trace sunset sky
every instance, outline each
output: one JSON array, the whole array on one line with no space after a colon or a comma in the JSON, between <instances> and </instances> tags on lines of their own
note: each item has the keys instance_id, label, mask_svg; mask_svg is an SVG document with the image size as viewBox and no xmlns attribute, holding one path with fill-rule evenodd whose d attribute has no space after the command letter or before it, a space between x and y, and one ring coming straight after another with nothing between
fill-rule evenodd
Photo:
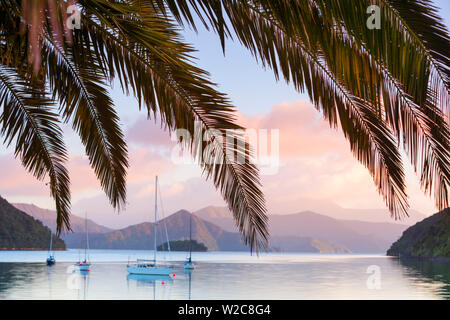
<instances>
[{"instance_id":1,"label":"sunset sky","mask_svg":"<svg viewBox=\"0 0 450 320\"><path fill-rule=\"evenodd\" d=\"M282 81L276 82L271 70L265 71L246 50L237 43L227 42L226 57L222 55L219 40L214 34L201 30L198 35L190 31L184 33L187 40L197 48L198 65L211 73L211 79L218 84L221 91L227 93L239 111L239 122L248 128L259 129L278 129L280 140L280 166L276 174L262 175L263 189L265 193L270 214L287 214L309 209L329 206L335 204L347 208L384 208L384 202L377 192L368 171L354 159L342 134L330 128L311 104L307 96L297 93L292 86L287 85ZM196 210L209 205L225 206L224 201L209 181L205 181L201 176L201 170L195 165L174 164L170 157L175 144L156 122L146 120L145 112L139 112L137 103L134 98L124 96L117 85L112 95L118 108L129 149L130 167L128 178L128 208L118 215L110 206L95 177L77 135L73 133L69 127L65 128L65 136L71 156L68 166L70 171L73 213L81 215L86 211L91 219L107 226L120 227L139 222L151 220L154 188L154 175L159 174L165 214L181 209ZM0 195L11 202L33 203L41 207L54 208L47 186L42 182L37 181L23 169L19 161L14 159L13 150L0 145ZM406 159L408 190L411 208L428 215L436 212L432 199L425 197L419 187L418 179ZM450 12L449 0L435 1L442 9L441 14L449 26Z\"/></svg>"}]
</instances>

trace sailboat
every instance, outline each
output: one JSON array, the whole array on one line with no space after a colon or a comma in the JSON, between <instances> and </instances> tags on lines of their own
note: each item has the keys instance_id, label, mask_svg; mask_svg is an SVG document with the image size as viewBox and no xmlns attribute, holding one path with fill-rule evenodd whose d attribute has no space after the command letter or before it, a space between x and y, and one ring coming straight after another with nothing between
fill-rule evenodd
<instances>
[{"instance_id":1,"label":"sailboat","mask_svg":"<svg viewBox=\"0 0 450 320\"><path fill-rule=\"evenodd\" d=\"M54 257L54 253L52 253L52 243L53 235L51 230L50 233L50 244L48 254L49 255L46 261L47 265L49 266L54 265L56 261Z\"/></svg>"},{"instance_id":2,"label":"sailboat","mask_svg":"<svg viewBox=\"0 0 450 320\"><path fill-rule=\"evenodd\" d=\"M88 216L85 216L85 240L84 255L84 259L82 262L80 261L74 264L74 269L81 272L89 272L91 264L88 261L87 255L88 239L87 217Z\"/></svg>"},{"instance_id":3,"label":"sailboat","mask_svg":"<svg viewBox=\"0 0 450 320\"><path fill-rule=\"evenodd\" d=\"M155 211L154 234L154 258L151 260L137 259L137 263L133 264L127 264L126 268L128 273L134 275L172 275L172 269L170 266L158 265L157 262L157 214L158 208L157 204L158 194L157 189L158 191L158 176L156 176L155 181Z\"/></svg>"},{"instance_id":4,"label":"sailboat","mask_svg":"<svg viewBox=\"0 0 450 320\"><path fill-rule=\"evenodd\" d=\"M184 267L185 269L190 270L194 269L194 264L192 261L192 216L190 216L190 221L189 228L190 232L189 243L189 256L186 261L185 260Z\"/></svg>"}]
</instances>

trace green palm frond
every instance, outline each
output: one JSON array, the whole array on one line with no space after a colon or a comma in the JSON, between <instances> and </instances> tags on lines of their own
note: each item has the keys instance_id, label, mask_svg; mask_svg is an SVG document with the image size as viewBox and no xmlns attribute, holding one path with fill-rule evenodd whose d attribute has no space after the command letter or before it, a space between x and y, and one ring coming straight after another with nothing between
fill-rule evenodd
<instances>
[{"instance_id":1,"label":"green palm frond","mask_svg":"<svg viewBox=\"0 0 450 320\"><path fill-rule=\"evenodd\" d=\"M97 41L91 45L99 48L98 53L107 53L102 56L103 64L109 66L111 79L118 77L125 93L132 92L138 98L140 105L145 105L150 116L159 114L167 130L185 129L190 132L190 139L181 141L191 149L194 156L203 168L207 178L211 178L226 200L246 243L254 250L265 247L267 240L267 232L264 199L260 186L257 168L247 161L235 164L234 155L252 155L243 137L232 130L243 130L234 123L234 108L225 97L214 89L205 72L189 64L189 53L193 50L179 41L180 37L169 20L156 14L151 6L138 8L143 19L140 25L133 21L117 5L110 11L115 17L103 16L101 24L91 20L85 20L89 34L85 36L85 41ZM202 133L214 133L205 143L202 135L194 131L196 122L200 123ZM98 0L85 5L86 11L90 13L91 5L107 4ZM226 134L234 140L232 144L222 143ZM143 34L141 30L152 30L147 34ZM210 148L208 153L202 152L206 147Z\"/></svg>"},{"instance_id":2,"label":"green palm frond","mask_svg":"<svg viewBox=\"0 0 450 320\"><path fill-rule=\"evenodd\" d=\"M345 82L339 77L339 73L333 73L326 64L326 57L321 56L314 52L314 48L308 48L300 39L290 36L288 31L269 19L265 13L254 8L242 7L242 10L248 10L246 15L236 12L231 13L236 19L231 21L242 33L237 35L247 44L252 43L251 51L266 65L274 69L278 77L281 72L287 81L292 81L299 90L307 89L310 97L317 108L321 110L332 126L339 124L350 145L355 156L370 172L379 191L383 196L393 215L397 217L405 213L408 207L406 195L404 191L405 187L403 168L400 154L396 146L396 141L384 123L378 119L375 111L370 102L357 96L345 86ZM264 50L273 45L274 51ZM312 32L308 32L309 38L313 37ZM273 39L267 36L273 33ZM241 21L236 17L244 17ZM247 34L252 37L244 38ZM276 60L276 56L283 57ZM235 11L237 6L232 6ZM306 24L312 23L306 20Z\"/></svg>"},{"instance_id":3,"label":"green palm frond","mask_svg":"<svg viewBox=\"0 0 450 320\"><path fill-rule=\"evenodd\" d=\"M2 111L0 119L1 133L7 144L15 143L15 155L21 158L24 167L38 179L43 180L47 175L50 179L50 193L54 197L58 214L57 219L58 232L62 231L64 227L70 230L70 203L69 176L64 164L67 159L67 154L60 127L58 117L52 110L53 102L46 97L46 93L41 90L36 91L28 85L27 81L18 74L13 69L0 66L0 106Z\"/></svg>"},{"instance_id":4,"label":"green palm frond","mask_svg":"<svg viewBox=\"0 0 450 320\"><path fill-rule=\"evenodd\" d=\"M119 208L124 204L126 195L127 149L114 106L107 89L117 79L125 94L133 94L150 119L160 117L162 125L170 131L187 129L189 136L179 140L192 154L227 202L246 243L254 250L267 246L268 233L265 203L256 166L252 164L253 153L242 134L242 128L235 123L235 109L225 95L217 91L207 72L192 64L194 48L184 42L179 29L185 25L197 30L197 22L218 34L224 51L227 39L238 39L264 67L272 68L276 78L293 84L298 91L305 91L330 124L342 130L355 156L370 172L377 188L395 218L407 213L408 205L400 146L406 151L426 193L433 193L438 209L448 208L448 190L450 181L449 146L450 39L446 28L429 0L249 0L76 0L82 12L82 29L69 31L66 24L68 2L52 0L0 0L0 92L2 133L7 144L16 144L16 156L20 157L25 167L38 178L50 177L51 192L56 201L58 214L58 230L69 226L70 197L68 176L64 166L66 153L53 104L60 103L59 115L77 131L85 147L93 168L113 206ZM381 30L367 29L367 8L374 4L381 8Z\"/></svg>"},{"instance_id":5,"label":"green palm frond","mask_svg":"<svg viewBox=\"0 0 450 320\"><path fill-rule=\"evenodd\" d=\"M378 138L378 148L383 149L383 140L390 141L387 150L393 150L396 144L402 144L419 175L425 192L433 190L436 206L440 209L447 207L450 176L448 131L448 104L449 38L447 30L428 1L424 0L402 1L398 0L362 1L333 0L285 1L258 0L250 1L177 1L165 0L165 4L178 20L184 20L195 29L194 14L203 17L202 22L208 25L222 37L234 35L263 65L271 68L278 79L282 75L287 82L292 82L300 92L304 89L334 127L340 109L345 108L357 110L359 105L372 114L369 123L378 122L378 129L371 135ZM371 164L378 157L374 152L371 162L357 149L371 150L365 139L358 142L355 133L360 131L346 129L341 117L341 126L357 157L369 169L380 192L384 196L392 214L397 217L408 212L402 168L398 150L393 158L385 152L385 161L377 162L389 175L391 183L380 184L375 172L381 172ZM373 4L381 6L381 30L367 29L367 8ZM330 97L330 90L345 93L345 100L339 100L336 95ZM309 75L315 67L323 71L314 79ZM224 14L214 15L219 10L223 10L228 19L223 19ZM427 32L420 32L421 27L429 24ZM324 82L333 82L324 90ZM233 34L224 30L233 29Z\"/></svg>"},{"instance_id":6,"label":"green palm frond","mask_svg":"<svg viewBox=\"0 0 450 320\"><path fill-rule=\"evenodd\" d=\"M42 57L47 67L47 78L51 89L61 106L61 113L66 121L71 121L74 130L78 132L94 170L113 206L119 209L124 206L126 197L126 170L128 166L127 149L119 123L119 119L114 109L114 105L106 89L106 79L104 75L99 74L100 66L95 60L95 56L86 54L91 48L80 48L75 37L72 46L65 49L60 46L47 34L43 41Z\"/></svg>"},{"instance_id":7,"label":"green palm frond","mask_svg":"<svg viewBox=\"0 0 450 320\"><path fill-rule=\"evenodd\" d=\"M235 122L235 109L224 95L215 89L206 72L192 65L192 48L184 43L174 22L165 15L155 10L155 6L137 1L108 1L102 0L76 1L82 10L83 28L72 33L70 37L62 33L64 20L60 17L55 18L50 11L51 0L41 0L47 3L38 7L45 20L37 27L29 22L33 17L25 20L26 25L25 32L6 41L2 57L9 64L19 69L21 61L33 62L33 73L29 68L20 70L35 83L37 78L52 91L52 99L59 102L61 116L72 123L73 127L79 134L96 173L113 205L119 206L125 199L126 148L114 109L106 89L107 85L118 79L125 94L131 93L138 99L140 108L146 108L149 117L159 115L164 126L169 130L186 129L191 133L191 137L180 142L191 149L194 156L227 202L236 219L245 240L254 251L266 246L268 233L264 197L262 193L256 166L248 162L236 163L233 159L238 155L252 157L250 147L239 133L230 130L243 130ZM23 22L18 15L21 7L20 1L13 1L15 15L11 21L0 22L0 29L12 30ZM30 43L33 48L37 42L40 48L39 68L36 68L35 52L28 49ZM200 131L210 138L196 140L196 123L200 123ZM233 137L233 143L221 142L226 134ZM30 34L37 30L39 34L37 38ZM63 2L60 11L65 12ZM209 147L210 153L202 152ZM19 40L19 45L11 45Z\"/></svg>"}]
</instances>

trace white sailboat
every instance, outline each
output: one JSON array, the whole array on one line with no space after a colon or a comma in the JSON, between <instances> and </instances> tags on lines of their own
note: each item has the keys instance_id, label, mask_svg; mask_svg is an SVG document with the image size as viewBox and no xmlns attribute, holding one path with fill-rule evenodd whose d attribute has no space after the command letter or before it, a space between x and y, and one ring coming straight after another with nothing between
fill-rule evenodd
<instances>
[{"instance_id":1,"label":"white sailboat","mask_svg":"<svg viewBox=\"0 0 450 320\"><path fill-rule=\"evenodd\" d=\"M155 184L155 211L154 234L154 259L150 260L142 259L137 259L136 263L127 265L127 272L133 275L156 275L163 276L168 275L169 277L172 273L172 268L169 266L165 266L157 263L157 235L156 237L157 231L157 214L158 208L157 204L158 194L157 189L158 191L158 178L156 175Z\"/></svg>"},{"instance_id":2,"label":"white sailboat","mask_svg":"<svg viewBox=\"0 0 450 320\"><path fill-rule=\"evenodd\" d=\"M189 227L190 231L189 244L189 256L185 262L184 264L184 268L187 270L191 270L194 269L194 264L192 261L192 216L190 216L190 222Z\"/></svg>"},{"instance_id":3,"label":"white sailboat","mask_svg":"<svg viewBox=\"0 0 450 320\"><path fill-rule=\"evenodd\" d=\"M74 264L74 268L76 271L85 272L89 272L90 270L91 263L88 260L87 252L88 244L88 236L87 219L87 215L85 215L85 240L84 255L84 259L82 262L81 260Z\"/></svg>"}]
</instances>

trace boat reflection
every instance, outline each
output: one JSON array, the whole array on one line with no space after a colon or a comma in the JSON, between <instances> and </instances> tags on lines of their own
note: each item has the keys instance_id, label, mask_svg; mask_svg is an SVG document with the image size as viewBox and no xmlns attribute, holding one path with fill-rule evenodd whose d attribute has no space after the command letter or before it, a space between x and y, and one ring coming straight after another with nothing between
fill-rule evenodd
<instances>
[{"instance_id":1,"label":"boat reflection","mask_svg":"<svg viewBox=\"0 0 450 320\"><path fill-rule=\"evenodd\" d=\"M192 274L193 270L191 269L184 269L184 273L188 278L188 300L191 300L191 282Z\"/></svg>"},{"instance_id":2,"label":"boat reflection","mask_svg":"<svg viewBox=\"0 0 450 320\"><path fill-rule=\"evenodd\" d=\"M170 276L166 275L144 275L130 274L128 275L127 276L127 280L131 280L136 281L142 283L150 283L152 284L160 282L161 284L166 283L171 283L174 281L173 280Z\"/></svg>"},{"instance_id":3,"label":"boat reflection","mask_svg":"<svg viewBox=\"0 0 450 320\"><path fill-rule=\"evenodd\" d=\"M170 286L173 282L173 280L170 276L166 275L148 275L128 274L127 277L127 284L128 290L132 290L133 286L132 284L133 282L136 289L140 288L144 292L148 293L153 292L152 296L153 300L160 299L168 299L171 293ZM159 288L157 293L157 287Z\"/></svg>"},{"instance_id":4,"label":"boat reflection","mask_svg":"<svg viewBox=\"0 0 450 320\"><path fill-rule=\"evenodd\" d=\"M81 270L77 270L76 272L84 277L85 277L89 276L90 272L88 271Z\"/></svg>"}]
</instances>

